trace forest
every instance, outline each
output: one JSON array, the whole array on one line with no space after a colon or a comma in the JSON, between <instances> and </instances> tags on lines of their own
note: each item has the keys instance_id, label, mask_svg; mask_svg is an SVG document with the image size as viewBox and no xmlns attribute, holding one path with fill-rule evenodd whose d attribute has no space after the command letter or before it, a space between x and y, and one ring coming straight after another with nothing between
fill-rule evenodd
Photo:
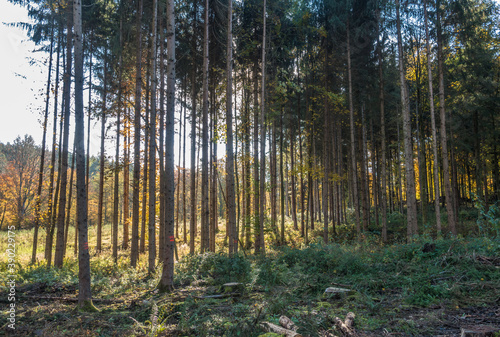
<instances>
[{"instance_id":1,"label":"forest","mask_svg":"<svg viewBox=\"0 0 500 337\"><path fill-rule=\"evenodd\" d=\"M500 4L492 0L234 0L30 0L9 0L27 10L34 23L17 23L46 56L47 78L40 120L41 146L28 134L0 146L0 264L2 316L0 323L7 335L36 336L491 336L500 332Z\"/></svg>"}]
</instances>

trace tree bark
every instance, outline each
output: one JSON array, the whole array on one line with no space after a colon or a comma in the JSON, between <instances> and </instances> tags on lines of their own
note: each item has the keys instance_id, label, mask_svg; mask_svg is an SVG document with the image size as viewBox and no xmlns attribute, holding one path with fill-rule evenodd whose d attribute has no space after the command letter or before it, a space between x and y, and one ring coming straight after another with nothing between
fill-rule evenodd
<instances>
[{"instance_id":1,"label":"tree bark","mask_svg":"<svg viewBox=\"0 0 500 337\"><path fill-rule=\"evenodd\" d=\"M104 57L104 79L102 97L101 127L100 159L99 186L98 212L97 235L97 239L96 250L99 254L102 250L102 237L103 215L104 179L105 161L105 146L104 148L105 140L106 114L107 94L107 50Z\"/></svg>"},{"instance_id":2,"label":"tree bark","mask_svg":"<svg viewBox=\"0 0 500 337\"><path fill-rule=\"evenodd\" d=\"M410 240L413 236L418 234L418 232L416 198L415 185L415 178L413 164L412 128L409 107L409 101L405 77L403 50L401 32L400 5L399 0L396 0L397 31L398 39L399 68L401 92L401 99L403 119L404 142L405 158L406 184L407 218L407 232L408 240Z\"/></svg>"},{"instance_id":3,"label":"tree bark","mask_svg":"<svg viewBox=\"0 0 500 337\"><path fill-rule=\"evenodd\" d=\"M35 219L33 241L32 258L30 263L34 264L36 260L36 256L38 241L38 233L40 221L41 195L42 191L44 166L45 160L46 144L47 124L49 111L50 93L51 80L53 57L54 31L54 20L52 17L51 24L51 31L50 44L49 59L48 74L45 99L46 100L43 124L43 130L40 162L38 180L38 185L35 200ZM58 49L57 58L59 55L59 47ZM58 81L57 76L55 81Z\"/></svg>"},{"instance_id":4,"label":"tree bark","mask_svg":"<svg viewBox=\"0 0 500 337\"><path fill-rule=\"evenodd\" d=\"M119 10L120 14L119 44L118 71L118 84L117 107L116 136L115 161L114 176L113 206L112 242L112 256L115 263L117 263L118 253L118 233L119 211L119 187L120 155L119 157L120 149L120 118L122 106L122 89L123 53L123 4L120 0Z\"/></svg>"},{"instance_id":5,"label":"tree bark","mask_svg":"<svg viewBox=\"0 0 500 337\"><path fill-rule=\"evenodd\" d=\"M131 251L130 260L131 266L135 268L139 257L138 251L139 233L139 201L140 167L140 150L141 116L142 66L142 22L143 0L138 0L138 4L136 16L136 23L137 35L136 43L137 47L136 62L136 70L135 79L136 83L135 92L134 125L134 156L133 179L132 222Z\"/></svg>"},{"instance_id":6,"label":"tree bark","mask_svg":"<svg viewBox=\"0 0 500 337\"><path fill-rule=\"evenodd\" d=\"M227 196L227 213L228 217L226 226L229 233L229 255L237 253L238 249L238 234L236 230L236 214L235 203L234 168L233 139L233 116L232 99L233 95L232 88L232 68L233 64L232 55L232 45L233 41L232 32L232 0L228 0L228 15L227 38L227 52L226 61L227 65L226 74L226 79L227 83L226 88L226 114L227 136L226 152L227 152L226 174Z\"/></svg>"},{"instance_id":7,"label":"tree bark","mask_svg":"<svg viewBox=\"0 0 500 337\"><path fill-rule=\"evenodd\" d=\"M204 0L204 35L203 58L203 94L202 117L202 168L201 191L201 245L200 250L202 253L209 250L209 217L210 213L209 208L209 200L208 189L209 185L208 168L208 133L209 129L208 122L208 108L209 103L208 98L208 82L209 60L209 0Z\"/></svg>"},{"instance_id":8,"label":"tree bark","mask_svg":"<svg viewBox=\"0 0 500 337\"><path fill-rule=\"evenodd\" d=\"M87 208L88 204L85 181L85 159L84 136L83 85L83 62L82 23L81 0L74 0L74 4L73 9L74 13L75 43L75 136L77 191L77 220L79 231L79 285L78 304L79 308L88 311L95 309L92 304L91 291L90 257L88 247L87 218Z\"/></svg>"},{"instance_id":9,"label":"tree bark","mask_svg":"<svg viewBox=\"0 0 500 337\"><path fill-rule=\"evenodd\" d=\"M264 232L265 190L265 171L266 165L265 163L266 123L265 119L266 115L265 99L266 87L266 15L266 0L263 0L263 28L262 51L262 69L261 100L260 123L261 132L260 147L260 192L259 196L260 198L259 225L259 250L264 256L265 252Z\"/></svg>"},{"instance_id":10,"label":"tree bark","mask_svg":"<svg viewBox=\"0 0 500 337\"><path fill-rule=\"evenodd\" d=\"M429 90L429 101L431 120L432 136L433 140L432 144L433 148L433 155L434 163L433 167L434 181L434 199L436 219L436 231L439 236L441 233L441 221L439 200L440 198L439 182L438 163L439 158L438 155L438 142L436 125L435 118L433 83L433 77L432 73L430 41L428 22L427 1L423 0L424 12L424 18L426 39L427 59L428 84Z\"/></svg>"},{"instance_id":11,"label":"tree bark","mask_svg":"<svg viewBox=\"0 0 500 337\"><path fill-rule=\"evenodd\" d=\"M174 0L167 0L167 97L167 106L166 113L167 117L165 147L165 161L166 187L165 196L166 194L166 203L165 210L166 216L164 228L166 241L165 246L165 254L163 262L163 268L159 286L159 290L163 292L173 290L174 262L175 239L174 234L174 194L175 190L174 171L174 145L175 89L175 25Z\"/></svg>"},{"instance_id":12,"label":"tree bark","mask_svg":"<svg viewBox=\"0 0 500 337\"><path fill-rule=\"evenodd\" d=\"M440 121L441 125L440 135L443 166L443 174L446 206L448 218L448 225L449 229L453 235L457 234L455 218L455 214L453 201L454 199L450 179L450 172L448 154L447 136L446 127L446 108L445 103L444 80L443 44L442 31L440 20L441 13L438 7L437 16L437 20L438 62L439 92Z\"/></svg>"},{"instance_id":13,"label":"tree bark","mask_svg":"<svg viewBox=\"0 0 500 337\"><path fill-rule=\"evenodd\" d=\"M72 52L71 51L73 36L72 28L73 24L73 20L71 20L72 9L68 7L67 39L66 66L66 73L64 79L64 97L65 102L64 106L64 124L62 133L63 137L62 143L61 168L59 172L60 176L60 180L59 205L57 219L57 229L56 246L54 260L54 266L61 268L63 264L64 252L64 232L66 204L66 191L67 181L68 159L69 128L70 110L70 97Z\"/></svg>"},{"instance_id":14,"label":"tree bark","mask_svg":"<svg viewBox=\"0 0 500 337\"><path fill-rule=\"evenodd\" d=\"M350 26L348 20L347 29L347 50L348 72L348 87L350 119L350 129L351 151L352 178L353 190L353 197L355 212L355 220L357 235L359 236L361 232L359 205L359 201L357 189L358 189L357 178L357 168L356 159L355 138L354 113L353 100L352 85L351 62L350 34Z\"/></svg>"},{"instance_id":15,"label":"tree bark","mask_svg":"<svg viewBox=\"0 0 500 337\"><path fill-rule=\"evenodd\" d=\"M151 47L152 64L151 71L151 109L149 129L150 140L149 141L149 175L148 179L149 183L149 194L148 198L149 204L149 213L148 232L149 236L148 247L148 271L150 274L154 273L156 261L156 178L156 104L157 78L156 74L157 70L157 29L158 7L157 0L153 0L153 10L152 27L153 37Z\"/></svg>"}]
</instances>

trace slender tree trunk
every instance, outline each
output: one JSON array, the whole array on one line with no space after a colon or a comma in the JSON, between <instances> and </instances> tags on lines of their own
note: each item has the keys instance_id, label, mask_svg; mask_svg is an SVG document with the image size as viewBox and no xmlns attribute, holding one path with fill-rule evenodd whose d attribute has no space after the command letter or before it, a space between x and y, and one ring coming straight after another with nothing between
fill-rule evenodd
<instances>
[{"instance_id":1,"label":"slender tree trunk","mask_svg":"<svg viewBox=\"0 0 500 337\"><path fill-rule=\"evenodd\" d=\"M159 198L159 224L165 224L166 214L166 179L167 179L165 170L164 157L165 143L164 141L165 133L165 66L164 57L165 59L165 43L164 22L166 2L160 1L159 5L160 13L159 17L160 37L159 45L160 63L160 95L159 108L160 112L159 125L159 141L158 145L160 181ZM158 255L159 261L164 261L166 250L165 230L160 230L159 241L160 239L160 245Z\"/></svg>"},{"instance_id":2,"label":"slender tree trunk","mask_svg":"<svg viewBox=\"0 0 500 337\"><path fill-rule=\"evenodd\" d=\"M236 230L235 190L234 181L234 172L233 135L233 114L232 99L233 95L232 88L232 68L233 64L232 55L232 45L233 41L232 32L232 0L228 0L228 15L227 38L227 53L226 58L227 62L226 77L227 84L226 87L226 116L227 136L226 153L227 151L226 175L227 197L228 202L227 205L228 217L226 226L229 233L229 254L235 254L238 250L238 234Z\"/></svg>"},{"instance_id":3,"label":"slender tree trunk","mask_svg":"<svg viewBox=\"0 0 500 337\"><path fill-rule=\"evenodd\" d=\"M191 124L191 167L190 174L191 178L190 195L191 203L190 226L190 254L194 254L195 249L196 225L196 209L197 205L196 194L196 89L195 68L193 63L192 86L192 101Z\"/></svg>"},{"instance_id":4,"label":"slender tree trunk","mask_svg":"<svg viewBox=\"0 0 500 337\"><path fill-rule=\"evenodd\" d=\"M97 234L97 241L96 250L99 254L102 250L102 237L103 215L104 179L105 161L105 146L104 148L105 140L106 114L107 94L107 50L104 57L104 79L102 97L103 95L102 102L101 123L101 133L100 156L100 162L99 185L98 215Z\"/></svg>"},{"instance_id":5,"label":"slender tree trunk","mask_svg":"<svg viewBox=\"0 0 500 337\"><path fill-rule=\"evenodd\" d=\"M48 207L46 236L45 247L45 259L48 261L51 259L51 251L52 247L51 234L53 226L53 215L55 207L53 196L54 192L55 161L56 153L57 115L59 84L60 55L60 53L62 43L61 39L62 33L62 24L59 24L59 30L57 54L56 75L54 95L54 100L52 140L52 144L50 164L48 199ZM50 263L46 264L50 267Z\"/></svg>"},{"instance_id":6,"label":"slender tree trunk","mask_svg":"<svg viewBox=\"0 0 500 337\"><path fill-rule=\"evenodd\" d=\"M406 186L407 214L407 232L408 240L410 240L412 236L418 234L417 214L414 170L413 165L413 157L412 134L411 121L409 107L409 100L407 90L405 75L403 50L401 32L400 7L399 0L396 0L396 8L398 43L399 65L401 92L401 99L403 118L404 144L405 154Z\"/></svg>"},{"instance_id":7,"label":"slender tree trunk","mask_svg":"<svg viewBox=\"0 0 500 337\"><path fill-rule=\"evenodd\" d=\"M174 173L174 128L175 106L175 27L174 0L167 0L167 97L167 107L166 112L167 117L165 147L165 161L166 187L166 205L165 210L166 216L166 220L164 228L166 240L162 274L159 285L159 291L169 291L173 289L174 264L174 251L175 247L174 226L174 194L175 190Z\"/></svg>"},{"instance_id":8,"label":"slender tree trunk","mask_svg":"<svg viewBox=\"0 0 500 337\"><path fill-rule=\"evenodd\" d=\"M258 89L258 78L257 69L258 63L256 59L253 71L254 91L253 95L254 101L253 107L254 111L254 126L253 145L254 167L254 234L254 238L255 252L257 253L260 249L259 229L260 223L259 219L260 213L259 209L260 207L260 195L259 191L260 186L259 181L259 158L258 154L259 148L259 122Z\"/></svg>"},{"instance_id":9,"label":"slender tree trunk","mask_svg":"<svg viewBox=\"0 0 500 337\"><path fill-rule=\"evenodd\" d=\"M149 150L150 132L150 109L151 79L151 48L146 47L147 51L146 63L145 96L144 137L144 156L143 165L142 188L142 204L140 234L139 253L145 253L145 248L146 224L148 217L148 213L147 209L148 205L148 181ZM151 44L150 37L148 33L148 43Z\"/></svg>"},{"instance_id":10,"label":"slender tree trunk","mask_svg":"<svg viewBox=\"0 0 500 337\"><path fill-rule=\"evenodd\" d=\"M209 1L205 0L204 19L204 36L203 59L203 95L202 118L202 165L201 198L201 248L200 250L202 253L209 250L209 201L208 189L209 185L208 168L208 133L209 129L208 122L208 108L209 103L208 98L208 82L209 60Z\"/></svg>"},{"instance_id":11,"label":"slender tree trunk","mask_svg":"<svg viewBox=\"0 0 500 337\"><path fill-rule=\"evenodd\" d=\"M92 94L92 69L93 63L92 52L93 30L91 30L89 41L90 48L89 57L89 78L88 82L89 88L88 101L87 132L87 143L86 147L87 151L86 156L86 177L87 199L88 199L90 176L90 133L92 101L91 102Z\"/></svg>"},{"instance_id":12,"label":"slender tree trunk","mask_svg":"<svg viewBox=\"0 0 500 337\"><path fill-rule=\"evenodd\" d=\"M60 179L59 205L57 219L57 228L56 247L54 259L54 264L56 267L61 268L63 264L64 252L64 231L66 203L67 169L68 171L68 154L69 132L70 106L70 94L72 53L71 51L73 36L72 28L73 24L71 17L71 8L68 8L67 39L66 66L66 70L64 86L65 105L64 112L64 120L62 148ZM83 124L82 127L82 133L83 131Z\"/></svg>"},{"instance_id":13,"label":"slender tree trunk","mask_svg":"<svg viewBox=\"0 0 500 337\"><path fill-rule=\"evenodd\" d=\"M138 3L136 19L137 37L136 44L137 49L136 60L136 73L135 78L136 82L135 95L134 134L134 156L133 179L132 227L131 246L131 251L130 260L131 266L135 268L139 257L138 253L139 231L139 194L140 172L140 147L141 139L140 135L141 129L141 104L142 76L141 72L142 68L142 22L143 0L138 0Z\"/></svg>"},{"instance_id":14,"label":"slender tree trunk","mask_svg":"<svg viewBox=\"0 0 500 337\"><path fill-rule=\"evenodd\" d=\"M305 237L305 220L304 215L305 199L304 194L305 192L303 175L304 175L303 169L304 167L303 155L302 146L302 136L301 138L302 133L300 125L300 117L298 122L299 126L298 131L299 129L299 159L301 168L300 177L300 193L301 215L301 226L300 230L301 234L301 237Z\"/></svg>"},{"instance_id":15,"label":"slender tree trunk","mask_svg":"<svg viewBox=\"0 0 500 337\"><path fill-rule=\"evenodd\" d=\"M446 108L445 104L444 81L443 42L441 25L440 20L440 11L438 7L437 18L437 22L438 62L439 86L439 98L440 116L441 128L440 135L443 165L443 172L445 196L448 219L448 225L449 229L453 235L457 234L455 219L453 199L453 192L451 187L447 140L446 123Z\"/></svg>"},{"instance_id":16,"label":"slender tree trunk","mask_svg":"<svg viewBox=\"0 0 500 337\"><path fill-rule=\"evenodd\" d=\"M426 40L427 58L428 85L429 87L429 100L431 120L432 135L433 141L432 145L433 147L433 155L434 163L433 167L434 179L434 197L436 220L436 226L437 234L441 235L441 221L439 200L440 198L439 182L438 163L439 158L438 155L438 142L436 128L434 104L433 81L431 58L430 40L428 22L427 1L423 0L424 10L424 16Z\"/></svg>"},{"instance_id":17,"label":"slender tree trunk","mask_svg":"<svg viewBox=\"0 0 500 337\"><path fill-rule=\"evenodd\" d=\"M175 228L175 235L177 240L179 237L180 209L181 205L180 202L181 170L181 160L182 142L181 142L183 134L183 128L182 130L183 122L183 113L185 116L186 110L186 104L185 100L182 100L181 105L179 120L179 140L178 155L177 176L177 180L176 184L178 187L176 190L176 205Z\"/></svg>"},{"instance_id":18,"label":"slender tree trunk","mask_svg":"<svg viewBox=\"0 0 500 337\"><path fill-rule=\"evenodd\" d=\"M270 174L270 194L271 216L271 227L278 243L280 244L279 239L280 241L279 234L277 228L277 167L276 163L277 159L276 149L277 145L276 134L276 118L271 121L270 134L270 156L269 160ZM284 114L282 111L280 115Z\"/></svg>"},{"instance_id":19,"label":"slender tree trunk","mask_svg":"<svg viewBox=\"0 0 500 337\"><path fill-rule=\"evenodd\" d=\"M186 164L185 160L186 156L186 136L187 114L187 79L185 76L184 83L185 83L183 93L184 91L184 103L185 105L184 110L183 133L183 147L182 154L183 158L182 167L182 190L183 220L183 239L184 243L187 243L187 226L186 221L187 221L186 198Z\"/></svg>"},{"instance_id":20,"label":"slender tree trunk","mask_svg":"<svg viewBox=\"0 0 500 337\"><path fill-rule=\"evenodd\" d=\"M296 125L290 125L290 165L291 187L291 211L294 229L294 230L298 230L297 211L297 205L296 184L296 178L295 155L295 150L294 146L295 142L295 129ZM298 112L300 112L300 98L299 101L299 105ZM291 117L294 119L296 117Z\"/></svg>"},{"instance_id":21,"label":"slender tree trunk","mask_svg":"<svg viewBox=\"0 0 500 337\"><path fill-rule=\"evenodd\" d=\"M95 309L92 304L91 293L90 257L88 247L87 218L87 206L88 206L85 182L85 160L84 137L83 84L83 54L81 10L81 4L80 0L74 0L74 5L73 9L74 13L75 43L75 136L77 190L77 221L79 229L79 285L78 304L79 308L88 311Z\"/></svg>"},{"instance_id":22,"label":"slender tree trunk","mask_svg":"<svg viewBox=\"0 0 500 337\"><path fill-rule=\"evenodd\" d=\"M72 159L71 170L69 187L68 198L67 212L65 230L65 234L64 255L66 254L66 253L68 238L69 225L71 217L72 196L73 188L73 180L75 168L75 145L74 143L72 154ZM75 257L77 254L76 250L77 250L76 244L75 246ZM75 237L77 236L77 232L75 229Z\"/></svg>"},{"instance_id":23,"label":"slender tree trunk","mask_svg":"<svg viewBox=\"0 0 500 337\"><path fill-rule=\"evenodd\" d=\"M45 111L43 123L43 131L40 164L39 169L37 193L35 199L35 219L33 241L32 257L31 262L33 265L36 261L36 257L38 241L38 233L40 222L41 197L43 181L43 175L45 159L47 124L49 111L50 93L51 80L53 57L54 31L54 18L51 21L51 30L50 45L49 58L48 75L45 100ZM58 81L57 76L55 81ZM5 211L3 215L5 215Z\"/></svg>"},{"instance_id":24,"label":"slender tree trunk","mask_svg":"<svg viewBox=\"0 0 500 337\"><path fill-rule=\"evenodd\" d=\"M120 149L120 118L122 107L122 79L123 59L122 55L123 51L123 8L122 10L123 4L120 0L120 5L119 9L120 13L120 19L119 42L120 46L118 62L118 85L117 108L116 135L115 161L114 176L113 208L112 242L112 256L115 263L117 263L118 251L118 233L119 211L119 183L120 159L119 155Z\"/></svg>"},{"instance_id":25,"label":"slender tree trunk","mask_svg":"<svg viewBox=\"0 0 500 337\"><path fill-rule=\"evenodd\" d=\"M325 95L324 102L324 115L325 121L323 129L323 180L322 185L323 221L324 219L323 237L324 243L327 244L328 242L328 195L329 173L329 169L328 165L329 155L330 150L328 145L329 141L329 128L330 124L329 115L328 99Z\"/></svg>"},{"instance_id":26,"label":"slender tree trunk","mask_svg":"<svg viewBox=\"0 0 500 337\"><path fill-rule=\"evenodd\" d=\"M149 236L148 249L148 271L150 274L154 273L156 261L156 178L156 106L157 78L156 74L157 70L157 29L158 7L157 0L153 0L153 17L152 26L153 38L151 46L152 63L151 76L151 111L149 129L150 136L149 147L149 202L149 215L148 232Z\"/></svg>"},{"instance_id":27,"label":"slender tree trunk","mask_svg":"<svg viewBox=\"0 0 500 337\"><path fill-rule=\"evenodd\" d=\"M263 29L262 52L262 72L261 97L260 126L261 130L260 149L260 205L261 205L259 213L259 250L257 251L265 255L264 228L265 195L265 171L266 165L265 163L266 123L265 119L266 115L265 97L266 89L266 17L266 0L263 0Z\"/></svg>"},{"instance_id":28,"label":"slender tree trunk","mask_svg":"<svg viewBox=\"0 0 500 337\"><path fill-rule=\"evenodd\" d=\"M212 127L212 135L210 144L212 148L211 152L212 156L211 163L211 171L210 202L210 214L209 243L209 249L211 252L215 252L215 240L216 232L218 229L218 224L217 203L218 205L217 190L218 169L217 160L217 141L218 137L217 126L217 110L215 106L215 86L216 85L212 84L211 97L212 97L211 112L212 119L211 123ZM226 234L228 237L230 233L226 230Z\"/></svg>"},{"instance_id":29,"label":"slender tree trunk","mask_svg":"<svg viewBox=\"0 0 500 337\"><path fill-rule=\"evenodd\" d=\"M351 62L350 34L350 26L348 21L347 28L347 45L348 77L349 106L350 116L350 129L351 151L352 171L353 197L355 212L355 220L357 235L359 236L361 233L361 228L360 219L358 191L357 180L357 170L356 157L355 140L354 111L353 102L352 85Z\"/></svg>"},{"instance_id":30,"label":"slender tree trunk","mask_svg":"<svg viewBox=\"0 0 500 337\"><path fill-rule=\"evenodd\" d=\"M364 114L364 102L361 111L361 122L362 126L359 131L360 131L360 136L361 162L360 161L361 170L360 170L362 180L360 185L361 185L362 202L363 214L363 231L367 231L370 219L370 214L369 187L367 162L366 129L366 122Z\"/></svg>"},{"instance_id":31,"label":"slender tree trunk","mask_svg":"<svg viewBox=\"0 0 500 337\"><path fill-rule=\"evenodd\" d=\"M281 233L280 242L281 245L285 245L285 191L284 170L283 155L284 149L283 142L284 138L283 125L283 114L281 114L280 119L280 194L281 218L280 235ZM275 165L276 167L276 162Z\"/></svg>"},{"instance_id":32,"label":"slender tree trunk","mask_svg":"<svg viewBox=\"0 0 500 337\"><path fill-rule=\"evenodd\" d=\"M251 246L251 181L250 146L251 148L250 139L250 113L249 109L250 99L250 93L245 82L243 86L245 101L243 130L245 146L245 179L244 179L246 199L245 206L245 248L250 250ZM245 79L247 78L245 75Z\"/></svg>"}]
</instances>

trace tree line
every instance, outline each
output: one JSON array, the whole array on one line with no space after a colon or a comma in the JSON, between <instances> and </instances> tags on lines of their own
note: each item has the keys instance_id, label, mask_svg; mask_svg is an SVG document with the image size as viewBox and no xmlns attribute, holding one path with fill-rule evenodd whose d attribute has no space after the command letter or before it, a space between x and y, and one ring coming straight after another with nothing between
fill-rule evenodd
<instances>
[{"instance_id":1,"label":"tree line","mask_svg":"<svg viewBox=\"0 0 500 337\"><path fill-rule=\"evenodd\" d=\"M460 234L459 210L476 198L492 205L500 196L499 153L499 93L500 63L498 6L491 0L344 1L248 0L235 2L214 0L177 2L160 0L84 0L80 18L77 2L46 0L25 3L36 23L27 27L30 37L48 52L48 74L37 190L30 191L33 202L34 247L32 262L36 261L38 229L46 229L45 258L50 267L55 238L54 266L62 267L71 213L73 165L76 173L77 224L81 254L88 254L87 232L90 170L89 141L91 120L99 121L101 128L98 182L95 250L102 251L102 227L109 212L112 219L112 254L116 262L119 248L130 251L130 265L135 267L141 253L147 251L149 271L153 272L158 262L164 263L160 289L172 288L174 252L179 241L189 244L190 253L215 251L220 219L225 219L225 246L230 255L241 249L264 253L267 244L286 245L286 217L307 244L317 233L326 242L335 240L342 226L352 225L352 235L361 240L369 233L378 233L382 242L388 242L395 234L388 225L388 217L397 213L406 215L406 237L410 240L431 223L433 236ZM71 152L69 141L71 110L75 112L75 141ZM50 122L52 126L52 150L45 149ZM84 84L89 94L84 107ZM222 156L218 150L221 143L226 144Z\"/></svg>"}]
</instances>

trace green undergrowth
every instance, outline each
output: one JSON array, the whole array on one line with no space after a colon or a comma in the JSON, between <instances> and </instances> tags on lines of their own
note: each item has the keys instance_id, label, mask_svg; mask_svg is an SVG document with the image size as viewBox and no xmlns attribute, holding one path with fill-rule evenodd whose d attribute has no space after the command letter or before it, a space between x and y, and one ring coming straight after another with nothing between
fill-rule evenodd
<instances>
[{"instance_id":1,"label":"green undergrowth","mask_svg":"<svg viewBox=\"0 0 500 337\"><path fill-rule=\"evenodd\" d=\"M296 321L304 335L314 336L333 327L333 317L343 317L350 311L356 312L358 329L377 332L384 328L393 332L402 332L409 335L424 335L431 333L432 325L418 325L407 320L405 316L408 311L423 310L438 307L453 310L469 306L493 306L500 295L500 270L491 261L500 256L500 243L498 239L477 238L473 239L419 240L410 244L399 244L384 246L368 243L349 245L314 243L304 249L277 248L264 256L244 258L241 254L231 258L223 254L207 254L185 258L176 265L176 281L178 287L203 287L205 295L220 292L220 285L230 281L244 282L246 287L242 297L223 299L200 299L189 297L177 304L159 304L160 311L158 322L169 322L177 312L177 328L180 335L199 336L258 336L264 333L255 322L265 319L276 323L281 315L286 315ZM355 290L354 294L343 297L325 296L324 291L328 286L340 286ZM432 316L424 319L432 323Z\"/></svg>"},{"instance_id":2,"label":"green undergrowth","mask_svg":"<svg viewBox=\"0 0 500 337\"><path fill-rule=\"evenodd\" d=\"M443 310L459 311L471 307L497 307L496 301L500 296L500 240L496 238L478 238L428 239L420 238L413 242L382 246L375 240L345 244L332 243L325 245L318 241L302 248L276 247L268 249L265 256L245 256L241 253L231 257L222 253L208 253L184 257L175 264L175 290L170 294L161 294L155 290L162 268L152 275L147 274L146 255L142 255L139 266L135 269L130 267L125 253L114 263L107 251L91 258L92 290L95 305L101 311L92 314L79 312L74 303L70 303L39 300L36 306L32 300L23 300L23 296L47 295L65 297L75 297L78 291L78 263L74 257L67 258L62 269L46 268L45 264L18 265L16 286L18 290L19 302L18 323L27 325L27 331L50 329L53 336L69 336L77 328L81 335L98 336L239 336L259 336L265 333L258 323L264 320L276 323L283 314L295 321L303 335L316 336L333 329L335 316L343 319L349 311L356 313L356 329L375 335L382 335L383 329L406 336L426 336L436 334L444 319ZM238 295L221 298L202 298L210 295L225 294L222 285L228 282L241 282L243 286ZM346 296L333 296L324 294L327 287L340 287L355 290ZM6 265L2 262L0 266L0 276L3 282L7 277ZM0 326L4 326L6 315L2 315ZM1 292L6 293L7 289L2 281ZM420 320L407 318L420 315Z\"/></svg>"}]
</instances>

